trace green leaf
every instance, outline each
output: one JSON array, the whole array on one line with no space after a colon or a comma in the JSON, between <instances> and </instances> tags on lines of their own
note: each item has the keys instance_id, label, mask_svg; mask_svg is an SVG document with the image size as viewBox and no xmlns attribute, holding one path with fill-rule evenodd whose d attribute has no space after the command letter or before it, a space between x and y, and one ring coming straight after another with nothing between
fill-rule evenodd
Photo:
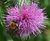
<instances>
[{"instance_id":1,"label":"green leaf","mask_svg":"<svg viewBox=\"0 0 50 41\"><path fill-rule=\"evenodd\" d=\"M4 17L5 15L3 10L1 6L0 7L0 22L2 25L3 27L4 21L3 23Z\"/></svg>"}]
</instances>

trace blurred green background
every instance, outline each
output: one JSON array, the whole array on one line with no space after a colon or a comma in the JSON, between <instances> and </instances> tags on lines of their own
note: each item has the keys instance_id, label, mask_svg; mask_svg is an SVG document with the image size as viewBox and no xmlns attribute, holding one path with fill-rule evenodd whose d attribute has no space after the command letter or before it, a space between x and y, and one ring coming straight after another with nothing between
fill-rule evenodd
<instances>
[{"instance_id":1,"label":"blurred green background","mask_svg":"<svg viewBox=\"0 0 50 41\"><path fill-rule=\"evenodd\" d=\"M23 2L23 0L0 0L0 41L50 41L50 0L25 0L25 2L27 5L31 3L31 2L35 2L38 3L41 8L45 8L45 11L43 12L45 12L48 19L44 21L45 26L46 24L46 29L42 32L43 33L37 36L36 37L32 36L29 38L25 40L21 40L20 38L11 37L6 31L6 27L5 24L6 26L5 19L6 18L4 18L7 13L6 12L6 8L11 6L15 6L16 4L20 6L22 6Z\"/></svg>"}]
</instances>

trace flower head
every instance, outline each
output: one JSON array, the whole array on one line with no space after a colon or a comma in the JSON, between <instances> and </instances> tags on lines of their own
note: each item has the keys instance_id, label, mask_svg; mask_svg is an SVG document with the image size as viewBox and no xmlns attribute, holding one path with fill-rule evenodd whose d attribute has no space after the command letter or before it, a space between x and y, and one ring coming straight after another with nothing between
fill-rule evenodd
<instances>
[{"instance_id":1,"label":"flower head","mask_svg":"<svg viewBox=\"0 0 50 41\"><path fill-rule=\"evenodd\" d=\"M37 34L41 33L41 30L39 29L44 29L44 27L45 27L43 22L46 17L45 15L44 17L44 13L42 8L41 10L38 6L38 4L34 3L32 4L28 7L24 4L20 10L18 7L12 7L7 10L7 11L9 15L8 14L6 18L7 20L9 27L12 21L13 21L17 22L15 23L18 24L18 30L17 33L18 31L21 37L26 37L30 35L31 34L37 35Z\"/></svg>"}]
</instances>

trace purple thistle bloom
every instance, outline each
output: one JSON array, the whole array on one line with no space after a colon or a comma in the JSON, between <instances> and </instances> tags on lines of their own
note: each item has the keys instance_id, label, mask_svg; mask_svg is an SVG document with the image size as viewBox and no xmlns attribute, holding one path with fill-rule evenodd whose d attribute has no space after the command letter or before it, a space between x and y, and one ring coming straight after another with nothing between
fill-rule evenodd
<instances>
[{"instance_id":1,"label":"purple thistle bloom","mask_svg":"<svg viewBox=\"0 0 50 41\"><path fill-rule=\"evenodd\" d=\"M45 27L43 22L44 20L45 18L46 20L46 16L44 16L44 13L42 8L41 10L38 6L38 4L34 3L32 4L28 7L24 4L20 10L19 8L15 6L15 7L8 8L7 13L8 11L9 16L8 14L6 18L8 22L8 25L10 25L11 21L14 21L12 20L16 21L19 26L18 25L19 31L19 33L21 37L26 37L30 35L31 33L35 35L39 34L40 32L41 34L41 30L39 29L44 29L44 27Z\"/></svg>"}]
</instances>

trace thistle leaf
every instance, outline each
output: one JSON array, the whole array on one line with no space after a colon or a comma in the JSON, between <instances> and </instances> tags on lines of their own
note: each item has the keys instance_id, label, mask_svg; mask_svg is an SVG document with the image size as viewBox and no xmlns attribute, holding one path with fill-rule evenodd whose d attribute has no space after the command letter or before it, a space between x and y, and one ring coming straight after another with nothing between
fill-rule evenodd
<instances>
[{"instance_id":1,"label":"thistle leaf","mask_svg":"<svg viewBox=\"0 0 50 41\"><path fill-rule=\"evenodd\" d=\"M1 6L0 7L0 23L3 27L4 26L3 23L4 25L3 19L4 21L4 16L5 16L4 12Z\"/></svg>"}]
</instances>

